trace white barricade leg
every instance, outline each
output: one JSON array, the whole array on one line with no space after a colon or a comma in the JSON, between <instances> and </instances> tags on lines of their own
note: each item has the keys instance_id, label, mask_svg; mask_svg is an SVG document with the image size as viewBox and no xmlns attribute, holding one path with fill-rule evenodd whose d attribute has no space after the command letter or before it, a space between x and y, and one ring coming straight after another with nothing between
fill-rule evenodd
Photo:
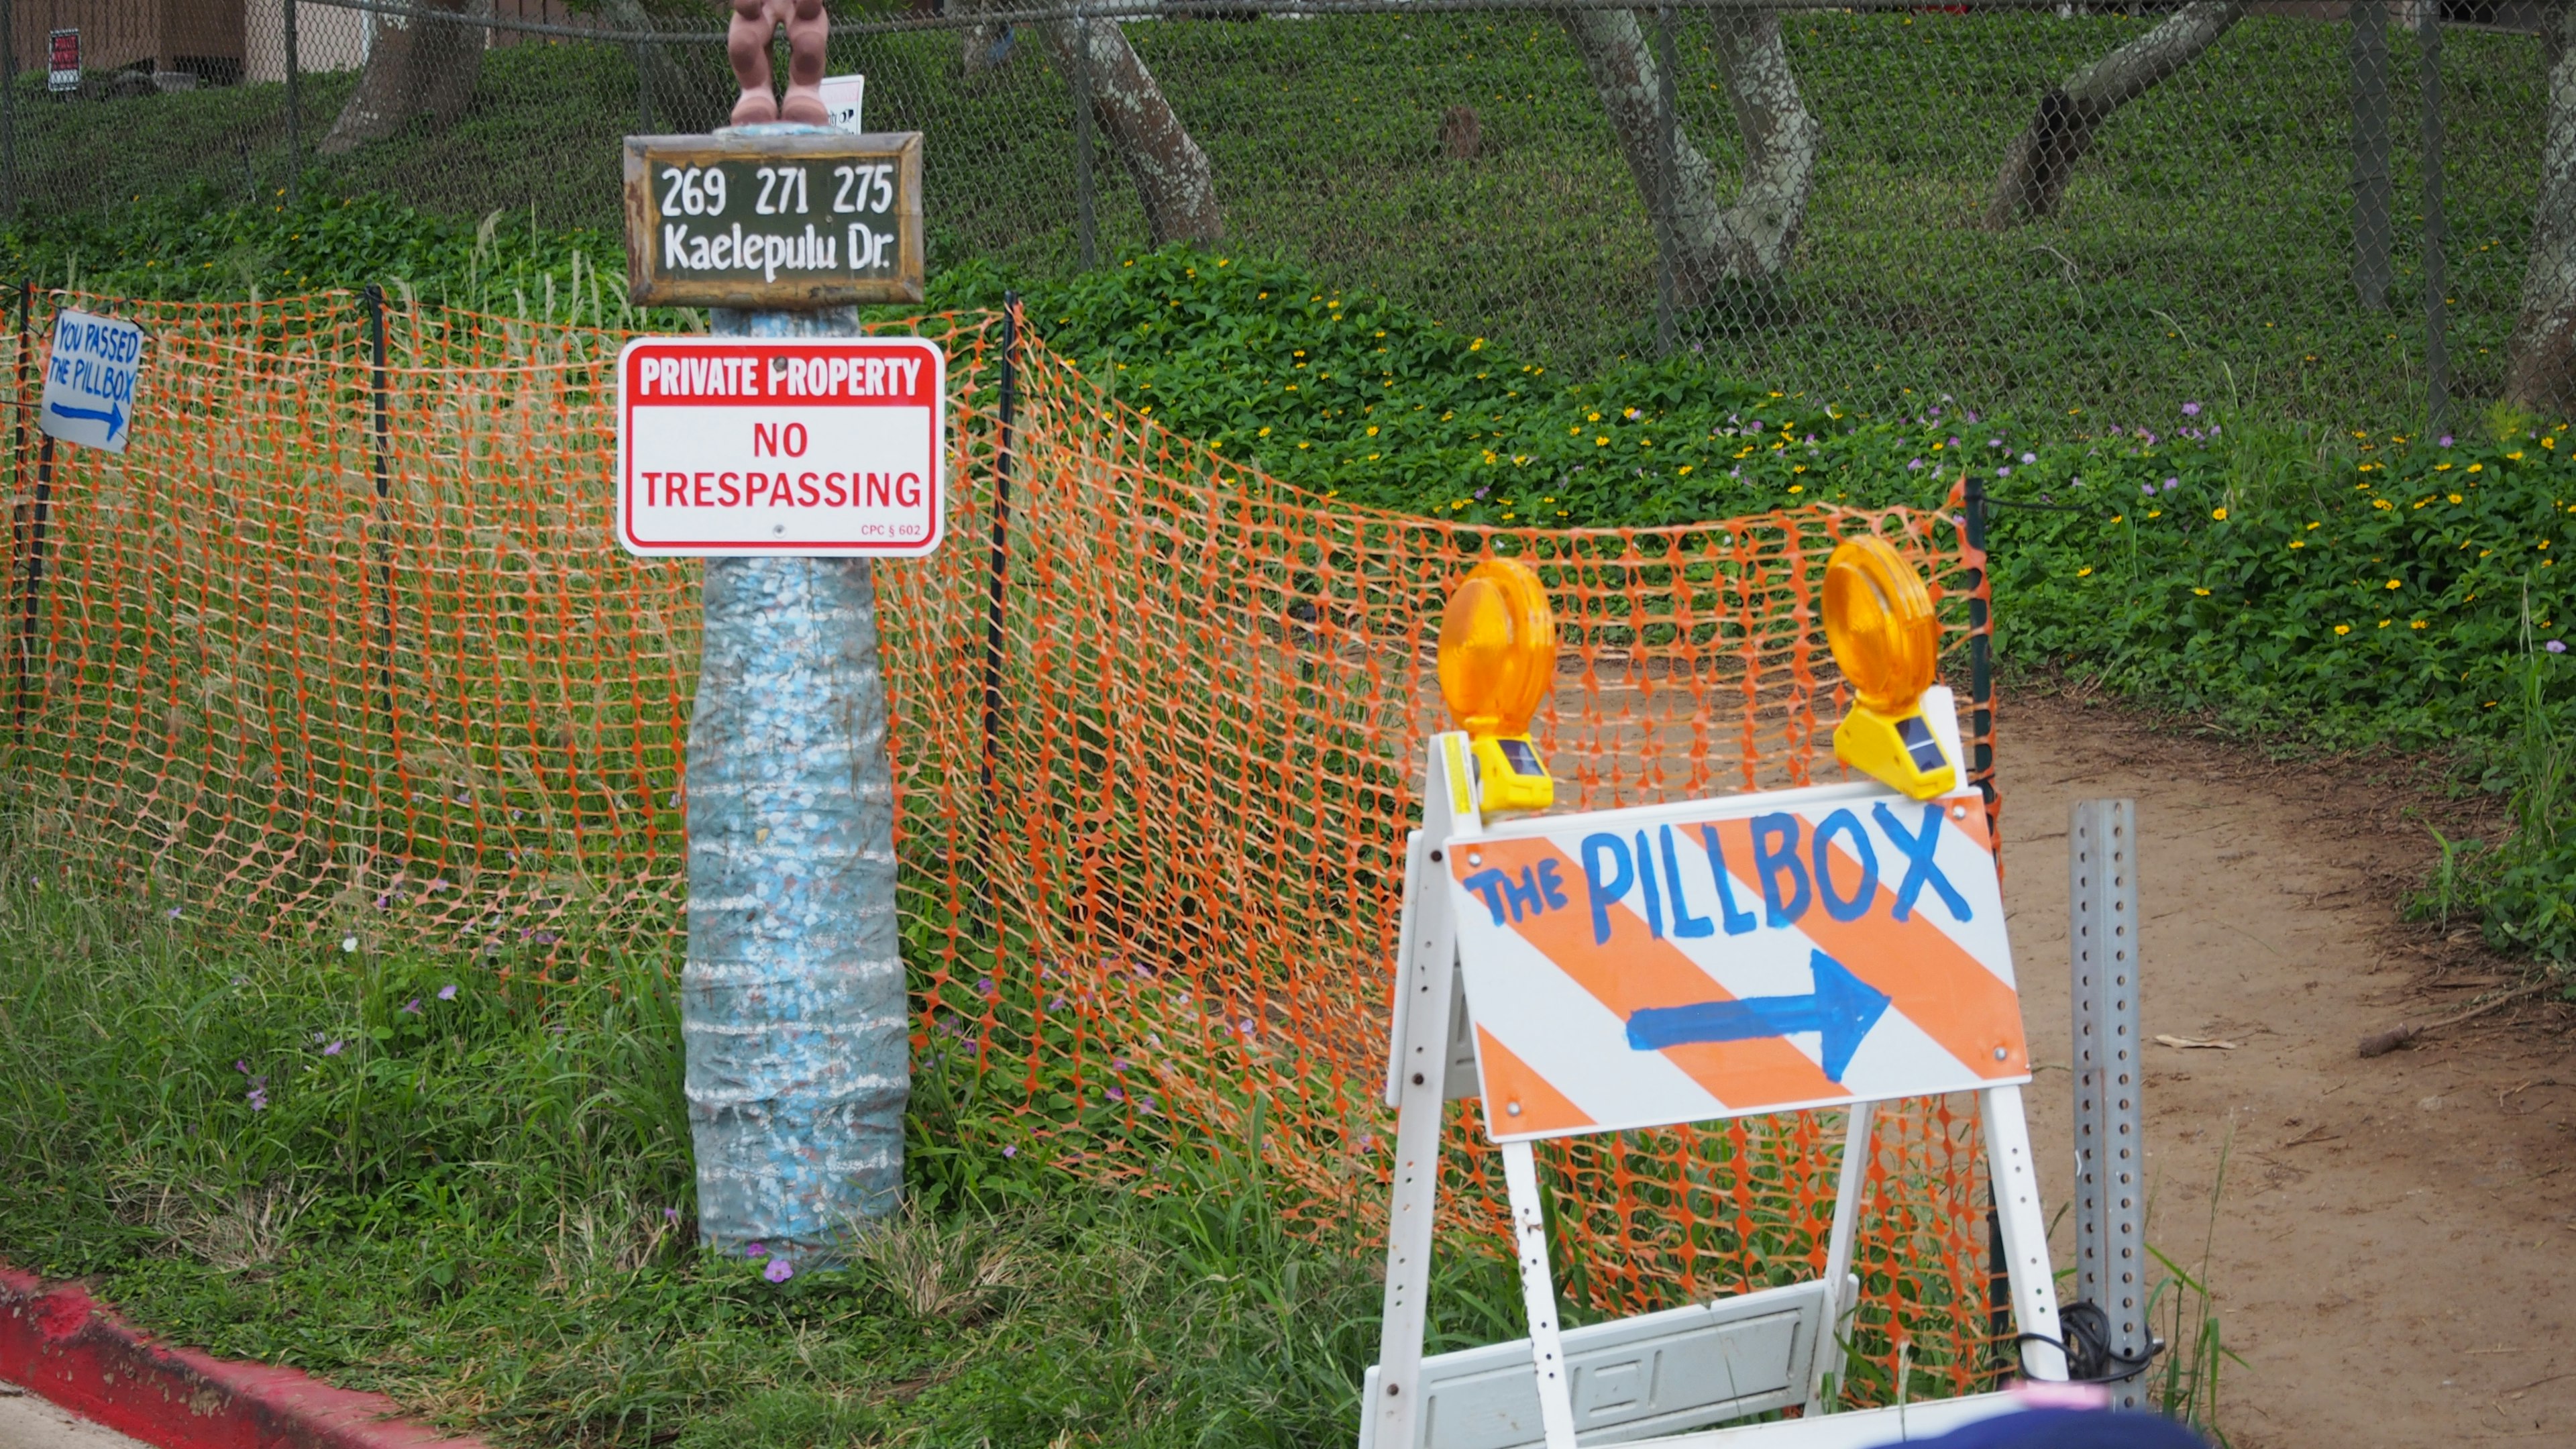
<instances>
[{"instance_id":1,"label":"white barricade leg","mask_svg":"<svg viewBox=\"0 0 2576 1449\"><path fill-rule=\"evenodd\" d=\"M1455 830L1450 777L1455 764L1445 740L1434 742L1424 790L1425 824L1411 842L1407 860L1405 933L1399 945L1390 1081L1397 1112L1378 1384L1371 1403L1365 1406L1361 1441L1381 1449L1414 1449L1420 1406L1420 1366L1423 1352L1453 1000L1458 976L1443 847Z\"/></svg>"},{"instance_id":2,"label":"white barricade leg","mask_svg":"<svg viewBox=\"0 0 2576 1449\"><path fill-rule=\"evenodd\" d=\"M1859 1203L1866 1184L1872 1139L1873 1104L1859 1101L1848 1108L1846 1140L1838 1181L1836 1205L1824 1275L1827 1306L1814 1357L1815 1367L1804 1414L1811 1418L1826 1412L1825 1385L1841 1374L1844 1356L1842 1330L1846 1317L1856 1306L1847 1281L1854 1252Z\"/></svg>"},{"instance_id":3,"label":"white barricade leg","mask_svg":"<svg viewBox=\"0 0 2576 1449\"><path fill-rule=\"evenodd\" d=\"M1532 1145L1525 1140L1501 1144L1531 1346L1547 1449L1576 1449L1569 1378L1557 1318L1557 1305L1549 1266Z\"/></svg>"},{"instance_id":4,"label":"white barricade leg","mask_svg":"<svg viewBox=\"0 0 2576 1449\"><path fill-rule=\"evenodd\" d=\"M1980 1098L1990 1174L2002 1232L2015 1322L2019 1333L2044 1336L2022 1342L2020 1358L2028 1378L2063 1381L2068 1375L2047 1243L2047 1229L2018 1085L1982 1090Z\"/></svg>"}]
</instances>

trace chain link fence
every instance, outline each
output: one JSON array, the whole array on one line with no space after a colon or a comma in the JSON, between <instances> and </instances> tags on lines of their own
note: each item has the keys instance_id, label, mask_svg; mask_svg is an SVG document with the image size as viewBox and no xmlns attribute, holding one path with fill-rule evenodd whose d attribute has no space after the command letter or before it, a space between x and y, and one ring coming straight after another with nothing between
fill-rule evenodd
<instances>
[{"instance_id":1,"label":"chain link fence","mask_svg":"<svg viewBox=\"0 0 2576 1449\"><path fill-rule=\"evenodd\" d=\"M1223 247L1284 255L1309 267L1319 288L1383 294L1577 376L1618 358L1692 353L1730 375L1870 408L1917 389L1988 407L2122 412L2213 398L2265 416L2354 426L2410 424L2498 392L2541 180L2551 10L2535 4L2046 5L1618 8L1489 0L1261 0L1008 10L992 3L935 14L841 15L829 68L866 75L865 126L925 132L933 270L984 257L1035 284L1110 265L1176 230L1139 171L1127 102L1140 75L1204 157ZM13 0L5 125L7 202L22 213L102 210L180 185L242 199L309 187L387 191L444 214L616 232L619 136L720 126L735 95L715 3L557 0ZM76 11L168 35L179 12L224 12L234 29L198 23L200 53L90 50L75 90L49 91L42 50L53 23ZM350 145L352 95L391 45L449 48L390 134Z\"/></svg>"}]
</instances>

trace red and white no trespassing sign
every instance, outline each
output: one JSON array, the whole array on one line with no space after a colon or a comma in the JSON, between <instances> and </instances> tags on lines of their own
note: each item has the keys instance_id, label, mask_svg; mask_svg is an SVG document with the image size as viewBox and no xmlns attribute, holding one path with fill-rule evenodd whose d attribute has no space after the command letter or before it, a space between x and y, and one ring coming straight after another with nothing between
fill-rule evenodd
<instances>
[{"instance_id":1,"label":"red and white no trespassing sign","mask_svg":"<svg viewBox=\"0 0 2576 1449\"><path fill-rule=\"evenodd\" d=\"M621 351L616 527L620 543L631 553L649 556L923 556L938 548L944 526L945 357L938 345L917 338L691 338L635 338Z\"/></svg>"}]
</instances>

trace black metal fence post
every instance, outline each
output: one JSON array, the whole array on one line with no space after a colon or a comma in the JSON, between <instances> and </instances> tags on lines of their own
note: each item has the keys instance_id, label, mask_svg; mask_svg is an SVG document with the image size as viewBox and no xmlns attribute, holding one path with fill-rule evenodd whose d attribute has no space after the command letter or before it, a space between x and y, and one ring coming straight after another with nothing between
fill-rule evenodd
<instances>
[{"instance_id":1,"label":"black metal fence post","mask_svg":"<svg viewBox=\"0 0 2576 1449\"><path fill-rule=\"evenodd\" d=\"M297 0L282 0L286 117L287 167L286 193L290 207L298 201L300 194L300 56L297 21Z\"/></svg>"},{"instance_id":2,"label":"black metal fence post","mask_svg":"<svg viewBox=\"0 0 2576 1449\"><path fill-rule=\"evenodd\" d=\"M1969 780L1977 786L1991 810L1995 797L1992 738L1993 688L1990 605L1986 594L1991 571L1986 566L1985 488L1982 479L1972 470L1964 481L1963 535L1974 562L1967 583L1968 595L1971 702L1968 749Z\"/></svg>"},{"instance_id":3,"label":"black metal fence post","mask_svg":"<svg viewBox=\"0 0 2576 1449\"><path fill-rule=\"evenodd\" d=\"M1098 266L1096 203L1095 157L1090 76L1088 17L1077 3L1075 19L1075 55L1072 78L1076 156L1075 176L1079 243L1082 270L1089 271ZM1007 359L1005 377L1009 377Z\"/></svg>"},{"instance_id":4,"label":"black metal fence post","mask_svg":"<svg viewBox=\"0 0 2576 1449\"><path fill-rule=\"evenodd\" d=\"M15 145L15 93L17 70L14 53L14 0L0 0L0 215L15 216L20 205Z\"/></svg>"},{"instance_id":5,"label":"black metal fence post","mask_svg":"<svg viewBox=\"0 0 2576 1449\"><path fill-rule=\"evenodd\" d=\"M1002 697L1010 492L1013 458L1013 431L1017 389L1016 358L1021 320L1021 297L1016 291L1006 292L999 383L995 489L982 740L981 777L988 830L997 803L995 750Z\"/></svg>"},{"instance_id":6,"label":"black metal fence post","mask_svg":"<svg viewBox=\"0 0 2576 1449\"><path fill-rule=\"evenodd\" d=\"M44 546L47 528L54 440L48 435L42 439L37 481L28 524L29 560L14 663L17 674L12 726L22 731L30 705L34 675L35 636L38 629ZM32 281L22 280L19 286L17 328L19 356L16 377L13 448L16 481L23 483L27 440L27 418L32 379Z\"/></svg>"},{"instance_id":7,"label":"black metal fence post","mask_svg":"<svg viewBox=\"0 0 2576 1449\"><path fill-rule=\"evenodd\" d=\"M394 616L392 607L393 573L391 555L381 533L389 497L389 395L384 292L379 284L368 284L363 292L368 324L371 367L370 383L372 422L372 474L377 505L373 547L377 557L379 590L377 608L382 655L380 678L380 705L390 740L396 736L397 726L394 710Z\"/></svg>"},{"instance_id":8,"label":"black metal fence post","mask_svg":"<svg viewBox=\"0 0 2576 1449\"><path fill-rule=\"evenodd\" d=\"M2447 351L2447 229L2444 207L2442 89L2440 73L2441 27L2438 2L2419 6L2418 60L2421 113L2424 305L2426 330L2425 351L2428 432L2439 433L2448 426L2450 407L2450 374Z\"/></svg>"},{"instance_id":9,"label":"black metal fence post","mask_svg":"<svg viewBox=\"0 0 2576 1449\"><path fill-rule=\"evenodd\" d=\"M1657 355L1670 355L1674 346L1676 293L1675 260L1679 244L1677 208L1678 184L1678 124L1673 11L1668 5L1657 10L1658 126L1658 157L1659 195L1654 202L1654 226L1657 245L1656 297Z\"/></svg>"},{"instance_id":10,"label":"black metal fence post","mask_svg":"<svg viewBox=\"0 0 2576 1449\"><path fill-rule=\"evenodd\" d=\"M2348 57L2353 159L2351 224L2353 236L2352 280L2360 306L2368 310L2386 311L2390 286L2391 194L2389 115L2389 80L2386 0L2355 0L2349 11Z\"/></svg>"}]
</instances>

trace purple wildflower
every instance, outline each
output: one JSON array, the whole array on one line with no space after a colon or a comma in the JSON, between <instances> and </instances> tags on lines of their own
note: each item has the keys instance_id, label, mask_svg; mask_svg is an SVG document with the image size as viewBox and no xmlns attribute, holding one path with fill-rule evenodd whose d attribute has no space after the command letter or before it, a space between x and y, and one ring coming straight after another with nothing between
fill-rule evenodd
<instances>
[{"instance_id":1,"label":"purple wildflower","mask_svg":"<svg viewBox=\"0 0 2576 1449\"><path fill-rule=\"evenodd\" d=\"M1915 457L1906 465L1909 471L1920 470L1923 466L1923 460L1919 457Z\"/></svg>"},{"instance_id":2,"label":"purple wildflower","mask_svg":"<svg viewBox=\"0 0 2576 1449\"><path fill-rule=\"evenodd\" d=\"M168 918L175 921L181 918L182 908L178 906L174 906L166 912Z\"/></svg>"},{"instance_id":3,"label":"purple wildflower","mask_svg":"<svg viewBox=\"0 0 2576 1449\"><path fill-rule=\"evenodd\" d=\"M238 1058L234 1064L236 1071L247 1075L249 1071L246 1060Z\"/></svg>"},{"instance_id":4,"label":"purple wildflower","mask_svg":"<svg viewBox=\"0 0 2576 1449\"><path fill-rule=\"evenodd\" d=\"M1106 1091L1106 1099L1111 1102L1124 1102L1127 1098L1122 1088L1112 1087Z\"/></svg>"},{"instance_id":5,"label":"purple wildflower","mask_svg":"<svg viewBox=\"0 0 2576 1449\"><path fill-rule=\"evenodd\" d=\"M2163 482L2163 490L2169 492L2180 486L2178 477L2170 476Z\"/></svg>"},{"instance_id":6,"label":"purple wildflower","mask_svg":"<svg viewBox=\"0 0 2576 1449\"><path fill-rule=\"evenodd\" d=\"M2153 484L2140 484L2142 496L2153 497L2157 491Z\"/></svg>"},{"instance_id":7,"label":"purple wildflower","mask_svg":"<svg viewBox=\"0 0 2576 1449\"><path fill-rule=\"evenodd\" d=\"M400 1009L405 1013L417 1015L421 1013L422 1005L420 998L414 996Z\"/></svg>"},{"instance_id":8,"label":"purple wildflower","mask_svg":"<svg viewBox=\"0 0 2576 1449\"><path fill-rule=\"evenodd\" d=\"M336 1056L342 1053L346 1044L344 1040L335 1039L323 1048L323 1056Z\"/></svg>"},{"instance_id":9,"label":"purple wildflower","mask_svg":"<svg viewBox=\"0 0 2576 1449\"><path fill-rule=\"evenodd\" d=\"M666 1222L676 1222L677 1214L675 1207L665 1207L665 1218Z\"/></svg>"},{"instance_id":10,"label":"purple wildflower","mask_svg":"<svg viewBox=\"0 0 2576 1449\"><path fill-rule=\"evenodd\" d=\"M246 1100L251 1110L255 1112L264 1111L268 1105L264 1088L255 1086L246 1092Z\"/></svg>"},{"instance_id":11,"label":"purple wildflower","mask_svg":"<svg viewBox=\"0 0 2576 1449\"><path fill-rule=\"evenodd\" d=\"M1016 1145L1006 1145L1002 1154L1006 1159L1015 1158L1017 1151Z\"/></svg>"},{"instance_id":12,"label":"purple wildflower","mask_svg":"<svg viewBox=\"0 0 2576 1449\"><path fill-rule=\"evenodd\" d=\"M2035 454L2031 452L2024 452L2021 456L2020 461L2026 465L2034 464L2038 461Z\"/></svg>"},{"instance_id":13,"label":"purple wildflower","mask_svg":"<svg viewBox=\"0 0 2576 1449\"><path fill-rule=\"evenodd\" d=\"M2187 401L2182 405L2181 410L2184 416L2197 416L2202 410L2201 405L2195 401Z\"/></svg>"},{"instance_id":14,"label":"purple wildflower","mask_svg":"<svg viewBox=\"0 0 2576 1449\"><path fill-rule=\"evenodd\" d=\"M436 993L437 999L443 1002L454 1000L458 990L457 984L451 983L444 986Z\"/></svg>"},{"instance_id":15,"label":"purple wildflower","mask_svg":"<svg viewBox=\"0 0 2576 1449\"><path fill-rule=\"evenodd\" d=\"M2009 467L1998 467L1995 475L1999 478L2008 477L2012 471Z\"/></svg>"},{"instance_id":16,"label":"purple wildflower","mask_svg":"<svg viewBox=\"0 0 2576 1449\"><path fill-rule=\"evenodd\" d=\"M760 1258L768 1256L766 1246L759 1242L753 1242L746 1245L745 1256L752 1258Z\"/></svg>"},{"instance_id":17,"label":"purple wildflower","mask_svg":"<svg viewBox=\"0 0 2576 1449\"><path fill-rule=\"evenodd\" d=\"M773 1284L783 1283L793 1276L794 1270L789 1260L784 1257L773 1257L765 1267L763 1275L766 1280Z\"/></svg>"},{"instance_id":18,"label":"purple wildflower","mask_svg":"<svg viewBox=\"0 0 2576 1449\"><path fill-rule=\"evenodd\" d=\"M2547 651L2554 654L2561 654L2566 653L2569 647L2563 639L2551 639L2543 646Z\"/></svg>"},{"instance_id":19,"label":"purple wildflower","mask_svg":"<svg viewBox=\"0 0 2576 1449\"><path fill-rule=\"evenodd\" d=\"M2445 434L2438 439L2438 446L2445 448L2450 448L2453 444L2453 435Z\"/></svg>"}]
</instances>

